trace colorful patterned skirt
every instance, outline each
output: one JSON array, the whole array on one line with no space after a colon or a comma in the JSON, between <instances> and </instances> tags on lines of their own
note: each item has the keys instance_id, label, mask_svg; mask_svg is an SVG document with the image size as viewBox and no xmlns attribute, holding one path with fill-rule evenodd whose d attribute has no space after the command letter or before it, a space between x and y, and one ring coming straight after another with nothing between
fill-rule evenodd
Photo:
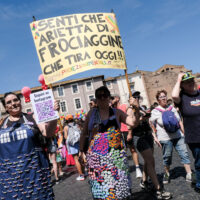
<instances>
[{"instance_id":1,"label":"colorful patterned skirt","mask_svg":"<svg viewBox=\"0 0 200 200\"><path fill-rule=\"evenodd\" d=\"M87 160L88 168L89 180L94 200L95 199L109 200L113 199L117 200L118 199L125 199L131 195L130 191L131 187L131 182L129 173L127 157L126 153L122 139L121 133L117 131L113 128L108 128L107 132L101 133L97 133L92 139L86 156Z\"/></svg>"}]
</instances>

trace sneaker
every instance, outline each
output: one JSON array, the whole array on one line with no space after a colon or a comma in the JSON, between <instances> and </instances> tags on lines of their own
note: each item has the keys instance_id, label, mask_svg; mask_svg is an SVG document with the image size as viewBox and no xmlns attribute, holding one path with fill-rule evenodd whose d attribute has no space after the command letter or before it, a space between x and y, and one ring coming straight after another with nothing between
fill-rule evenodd
<instances>
[{"instance_id":1,"label":"sneaker","mask_svg":"<svg viewBox=\"0 0 200 200\"><path fill-rule=\"evenodd\" d=\"M84 181L85 180L84 176L80 175L75 179L78 181Z\"/></svg>"},{"instance_id":2,"label":"sneaker","mask_svg":"<svg viewBox=\"0 0 200 200\"><path fill-rule=\"evenodd\" d=\"M142 174L140 168L138 167L136 167L136 177L137 179L142 178Z\"/></svg>"},{"instance_id":3,"label":"sneaker","mask_svg":"<svg viewBox=\"0 0 200 200\"><path fill-rule=\"evenodd\" d=\"M194 188L195 192L200 193L200 188L196 187Z\"/></svg>"},{"instance_id":4,"label":"sneaker","mask_svg":"<svg viewBox=\"0 0 200 200\"><path fill-rule=\"evenodd\" d=\"M63 176L64 174L64 172L60 172L59 176Z\"/></svg>"},{"instance_id":5,"label":"sneaker","mask_svg":"<svg viewBox=\"0 0 200 200\"><path fill-rule=\"evenodd\" d=\"M166 172L163 177L163 184L168 184L170 180L170 178L168 174Z\"/></svg>"},{"instance_id":6,"label":"sneaker","mask_svg":"<svg viewBox=\"0 0 200 200\"><path fill-rule=\"evenodd\" d=\"M55 181L56 185L59 184L59 179Z\"/></svg>"},{"instance_id":7,"label":"sneaker","mask_svg":"<svg viewBox=\"0 0 200 200\"><path fill-rule=\"evenodd\" d=\"M161 189L156 191L156 195L157 199L163 200L167 200L172 198L172 196L170 192L166 192L164 189Z\"/></svg>"},{"instance_id":8,"label":"sneaker","mask_svg":"<svg viewBox=\"0 0 200 200\"><path fill-rule=\"evenodd\" d=\"M186 181L191 183L192 181L192 173L187 173L186 176Z\"/></svg>"}]
</instances>

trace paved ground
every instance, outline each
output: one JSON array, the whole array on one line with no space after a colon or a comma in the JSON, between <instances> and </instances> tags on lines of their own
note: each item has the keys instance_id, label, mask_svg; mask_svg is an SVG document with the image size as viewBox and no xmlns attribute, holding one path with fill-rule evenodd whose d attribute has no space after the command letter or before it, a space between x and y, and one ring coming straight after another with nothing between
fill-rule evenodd
<instances>
[{"instance_id":1,"label":"paved ground","mask_svg":"<svg viewBox=\"0 0 200 200\"><path fill-rule=\"evenodd\" d=\"M77 173L75 167L65 167L66 173L59 184L54 186L55 200L92 200L92 196L90 190L87 178L85 181L76 181ZM171 182L167 185L165 185L165 189L173 194L173 200L200 200L200 194L198 194L192 189L190 183L185 182L185 171L176 152L173 152L173 163L171 167ZM141 190L139 186L140 181L135 178L135 168L131 159L131 156L129 156L129 163L132 180L133 186L132 184L133 199L138 200L154 200L155 198L151 195ZM156 171L159 178L161 180L163 170L162 165L161 150L156 146L154 155L156 162ZM192 170L193 168L193 160L190 151L190 156L192 164ZM140 160L141 166L144 162L140 156Z\"/></svg>"}]
</instances>

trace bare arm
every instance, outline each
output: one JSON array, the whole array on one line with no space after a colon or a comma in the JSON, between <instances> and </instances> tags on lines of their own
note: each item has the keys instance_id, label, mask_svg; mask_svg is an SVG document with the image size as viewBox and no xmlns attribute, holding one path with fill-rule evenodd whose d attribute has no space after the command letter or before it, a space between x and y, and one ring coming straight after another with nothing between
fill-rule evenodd
<instances>
[{"instance_id":1,"label":"bare arm","mask_svg":"<svg viewBox=\"0 0 200 200\"><path fill-rule=\"evenodd\" d=\"M68 131L68 126L65 126L64 129L64 137L67 141Z\"/></svg>"},{"instance_id":2,"label":"bare arm","mask_svg":"<svg viewBox=\"0 0 200 200\"><path fill-rule=\"evenodd\" d=\"M162 147L157 137L156 133L157 131L153 123L149 120L149 123L152 130L152 134L155 142L161 149Z\"/></svg>"},{"instance_id":3,"label":"bare arm","mask_svg":"<svg viewBox=\"0 0 200 200\"><path fill-rule=\"evenodd\" d=\"M128 130L127 141L131 141L133 137L132 134L132 130L128 129L130 130Z\"/></svg>"},{"instance_id":4,"label":"bare arm","mask_svg":"<svg viewBox=\"0 0 200 200\"><path fill-rule=\"evenodd\" d=\"M184 73L180 73L178 76L177 82L176 83L172 91L172 97L173 101L177 104L179 104L181 100L180 97L180 89L182 78L184 75Z\"/></svg>"},{"instance_id":5,"label":"bare arm","mask_svg":"<svg viewBox=\"0 0 200 200\"><path fill-rule=\"evenodd\" d=\"M86 119L84 123L82 133L80 139L80 151L83 152L85 151L85 146L87 142L87 138L89 137L88 128L88 126L91 114L92 114L92 110L91 109L87 115Z\"/></svg>"},{"instance_id":6,"label":"bare arm","mask_svg":"<svg viewBox=\"0 0 200 200\"><path fill-rule=\"evenodd\" d=\"M120 115L120 122L127 124L129 130L130 129L137 127L137 126L139 122L139 110L137 107L134 112L133 109L129 108L128 108L127 113L122 112L124 111L118 110L118 111Z\"/></svg>"},{"instance_id":7,"label":"bare arm","mask_svg":"<svg viewBox=\"0 0 200 200\"><path fill-rule=\"evenodd\" d=\"M179 123L181 132L184 134L184 126L182 121L180 119Z\"/></svg>"}]
</instances>

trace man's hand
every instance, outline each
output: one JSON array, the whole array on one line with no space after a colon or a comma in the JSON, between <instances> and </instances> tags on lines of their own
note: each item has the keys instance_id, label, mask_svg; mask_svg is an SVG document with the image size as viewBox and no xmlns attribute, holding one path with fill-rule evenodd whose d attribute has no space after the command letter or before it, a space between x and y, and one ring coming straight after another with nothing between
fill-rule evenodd
<instances>
[{"instance_id":1,"label":"man's hand","mask_svg":"<svg viewBox=\"0 0 200 200\"><path fill-rule=\"evenodd\" d=\"M54 103L54 110L59 111L60 109L59 101L57 100L55 100Z\"/></svg>"},{"instance_id":2,"label":"man's hand","mask_svg":"<svg viewBox=\"0 0 200 200\"><path fill-rule=\"evenodd\" d=\"M186 73L179 73L178 76L177 81L180 82L182 81L182 79L185 74Z\"/></svg>"},{"instance_id":3,"label":"man's hand","mask_svg":"<svg viewBox=\"0 0 200 200\"><path fill-rule=\"evenodd\" d=\"M156 136L154 139L154 140L157 145L161 148L162 148L162 146Z\"/></svg>"}]
</instances>

